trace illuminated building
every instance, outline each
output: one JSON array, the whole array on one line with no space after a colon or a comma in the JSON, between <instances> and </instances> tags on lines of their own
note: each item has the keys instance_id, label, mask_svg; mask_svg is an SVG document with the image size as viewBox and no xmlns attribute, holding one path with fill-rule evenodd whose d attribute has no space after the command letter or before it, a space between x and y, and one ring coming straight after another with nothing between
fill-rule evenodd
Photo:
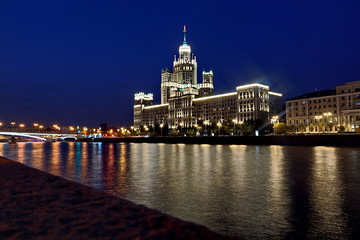
<instances>
[{"instance_id":1,"label":"illuminated building","mask_svg":"<svg viewBox=\"0 0 360 240\"><path fill-rule=\"evenodd\" d=\"M312 132L316 133L321 132L337 132L340 126L344 127L345 131L355 132L360 132L360 81L354 81L336 87L336 89L330 90L317 91L299 96L286 101L286 124L295 126L297 132Z\"/></svg>"},{"instance_id":2,"label":"illuminated building","mask_svg":"<svg viewBox=\"0 0 360 240\"><path fill-rule=\"evenodd\" d=\"M191 47L187 44L186 37L186 29L184 26L184 38L183 43L179 48L179 56L174 56L173 66L173 70L166 69L161 72L161 104L157 105L152 105L153 95L149 94L139 93L135 94L134 119L134 127L139 129L141 125L153 126L163 124L168 124L170 128L180 126L184 128L189 128L195 126L200 121L205 124L222 123L225 121L240 123L252 119L261 119L267 121L272 113L273 109L280 109L282 95L278 93L270 92L268 86L256 83L238 86L234 92L217 95L213 95L214 91L213 80L214 75L212 70L202 72L202 83L197 83L197 66L196 57L191 52Z\"/></svg>"}]
</instances>

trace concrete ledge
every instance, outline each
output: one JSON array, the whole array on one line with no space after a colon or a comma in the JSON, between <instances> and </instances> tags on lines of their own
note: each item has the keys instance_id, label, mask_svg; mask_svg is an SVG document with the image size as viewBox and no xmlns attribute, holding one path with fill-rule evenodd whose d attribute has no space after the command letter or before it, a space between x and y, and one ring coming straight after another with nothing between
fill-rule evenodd
<instances>
[{"instance_id":1,"label":"concrete ledge","mask_svg":"<svg viewBox=\"0 0 360 240\"><path fill-rule=\"evenodd\" d=\"M279 135L259 136L225 136L203 137L146 137L148 138L140 137L118 138L100 138L92 140L95 142L109 142L142 143L170 143L174 144L178 143L191 144L227 144L250 145L295 145L318 146L360 146L360 134L338 135L332 135L288 135L283 136ZM84 139L84 141L92 141L89 139Z\"/></svg>"},{"instance_id":2,"label":"concrete ledge","mask_svg":"<svg viewBox=\"0 0 360 240\"><path fill-rule=\"evenodd\" d=\"M16 162L0 157L0 239L7 239L236 239L217 234L200 225L180 220L176 218L131 202L96 190L26 166Z\"/></svg>"}]
</instances>

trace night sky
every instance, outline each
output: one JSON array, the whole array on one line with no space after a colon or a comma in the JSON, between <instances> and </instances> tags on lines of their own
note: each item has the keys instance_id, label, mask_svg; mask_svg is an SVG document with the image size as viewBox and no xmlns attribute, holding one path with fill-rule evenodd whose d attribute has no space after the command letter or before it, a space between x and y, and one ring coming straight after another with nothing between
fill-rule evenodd
<instances>
[{"instance_id":1,"label":"night sky","mask_svg":"<svg viewBox=\"0 0 360 240\"><path fill-rule=\"evenodd\" d=\"M360 80L360 1L215 1L75 1L49 1L1 0L0 8L0 121L7 122L12 121L28 123L39 122L43 124L80 125L96 126L104 121L112 126L130 125L132 121L133 93L141 91L154 93L156 103L160 103L160 76L162 68L172 67L173 55L178 53L178 48L182 42L182 30L184 23L188 29L187 40L198 60L198 81L201 81L201 70L214 70L215 93L224 93L235 90L236 86L256 82L270 85L272 91L283 93L285 99L308 92L333 88L348 81Z\"/></svg>"}]
</instances>

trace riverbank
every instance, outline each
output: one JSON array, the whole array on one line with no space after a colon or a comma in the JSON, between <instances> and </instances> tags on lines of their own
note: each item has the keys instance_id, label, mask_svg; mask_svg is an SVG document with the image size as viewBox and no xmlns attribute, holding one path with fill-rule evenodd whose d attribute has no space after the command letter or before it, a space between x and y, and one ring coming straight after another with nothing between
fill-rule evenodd
<instances>
[{"instance_id":1,"label":"riverbank","mask_svg":"<svg viewBox=\"0 0 360 240\"><path fill-rule=\"evenodd\" d=\"M139 137L117 138L109 138L87 139L83 141L109 142L142 143L169 143L174 144L178 143L191 144L223 144L230 145L228 144L247 145L291 145L314 146L360 146L360 134L337 134L332 135L278 135L256 136L223 136L201 137Z\"/></svg>"},{"instance_id":2,"label":"riverbank","mask_svg":"<svg viewBox=\"0 0 360 240\"><path fill-rule=\"evenodd\" d=\"M0 157L0 239L130 239L235 239L217 234L200 225L180 220L176 218L117 197L104 193L83 185L34 169L13 161Z\"/></svg>"}]
</instances>

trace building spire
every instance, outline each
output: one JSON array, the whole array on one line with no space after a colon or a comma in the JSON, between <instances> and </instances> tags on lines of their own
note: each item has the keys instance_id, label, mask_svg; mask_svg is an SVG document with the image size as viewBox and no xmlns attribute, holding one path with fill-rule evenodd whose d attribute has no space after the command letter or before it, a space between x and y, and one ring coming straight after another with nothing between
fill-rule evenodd
<instances>
[{"instance_id":1,"label":"building spire","mask_svg":"<svg viewBox=\"0 0 360 240\"><path fill-rule=\"evenodd\" d=\"M184 25L183 31L184 35L184 38L183 45L187 45L186 38L186 25Z\"/></svg>"}]
</instances>

